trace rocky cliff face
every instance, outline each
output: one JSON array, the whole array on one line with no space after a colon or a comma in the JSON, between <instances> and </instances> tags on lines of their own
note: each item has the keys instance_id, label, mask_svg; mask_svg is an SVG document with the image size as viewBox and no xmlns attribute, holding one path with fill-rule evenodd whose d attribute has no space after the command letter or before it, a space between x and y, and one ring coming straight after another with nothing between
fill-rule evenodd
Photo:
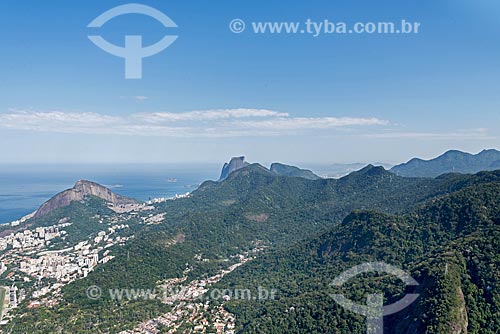
<instances>
[{"instance_id":1,"label":"rocky cliff face","mask_svg":"<svg viewBox=\"0 0 500 334\"><path fill-rule=\"evenodd\" d=\"M316 180L321 178L312 172L312 171L300 168L279 163L273 163L269 169L258 165L263 169L276 175L282 176L293 177L298 177L307 179L312 180ZM222 170L219 181L222 181L228 178L230 174L236 171L245 168L251 165L245 161L245 156L240 157L233 157L229 163L225 163Z\"/></svg>"},{"instance_id":2,"label":"rocky cliff face","mask_svg":"<svg viewBox=\"0 0 500 334\"><path fill-rule=\"evenodd\" d=\"M109 189L103 186L93 182L82 180L77 182L73 188L64 191L58 194L42 205L35 214L34 219L45 215L57 209L67 206L76 201L82 201L87 196L95 196L100 198L115 205L120 205L136 203L134 199L129 198L116 194Z\"/></svg>"},{"instance_id":3,"label":"rocky cliff face","mask_svg":"<svg viewBox=\"0 0 500 334\"><path fill-rule=\"evenodd\" d=\"M245 159L244 155L240 157L233 157L230 161L229 163L225 163L222 169L221 175L219 181L225 180L231 173L235 171L243 168L249 165L245 160Z\"/></svg>"}]
</instances>

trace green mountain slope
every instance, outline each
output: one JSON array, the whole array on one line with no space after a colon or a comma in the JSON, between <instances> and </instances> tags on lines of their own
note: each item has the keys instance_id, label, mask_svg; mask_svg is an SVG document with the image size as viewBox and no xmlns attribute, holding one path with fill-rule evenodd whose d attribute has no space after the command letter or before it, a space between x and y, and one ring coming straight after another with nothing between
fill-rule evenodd
<instances>
[{"instance_id":1,"label":"green mountain slope","mask_svg":"<svg viewBox=\"0 0 500 334\"><path fill-rule=\"evenodd\" d=\"M320 179L320 177L314 174L312 171L304 169L300 169L300 168L279 163L273 163L270 168L271 172L272 172L280 176L299 177L311 180L315 180Z\"/></svg>"},{"instance_id":2,"label":"green mountain slope","mask_svg":"<svg viewBox=\"0 0 500 334\"><path fill-rule=\"evenodd\" d=\"M496 181L486 185L471 186L449 195L431 200L421 207L402 216L397 216L368 212L353 213L329 232L307 242L300 243L288 250L268 254L226 277L218 287L235 286L255 289L263 284L279 289L278 300L261 302L247 301L232 301L225 306L238 316L241 333L365 333L364 318L340 308L329 296L331 289L328 284L344 270L364 262L383 261L403 268L422 284L415 290L422 295L417 303L399 314L385 319L385 333L498 333L500 329L500 287L499 283L500 263L500 183ZM385 292L387 303L402 297L404 290L397 281L367 276L360 280L355 280L342 290L345 295L363 305L367 294L376 290ZM292 314L285 310L294 310Z\"/></svg>"},{"instance_id":3,"label":"green mountain slope","mask_svg":"<svg viewBox=\"0 0 500 334\"><path fill-rule=\"evenodd\" d=\"M86 295L87 288L95 285L104 290L120 288L155 288L160 281L187 275L187 281L214 274L233 263L232 256L251 249L257 244L266 247L260 258L241 267L220 284L235 286L257 286L264 283L271 288L280 288L280 300L257 305L253 303L229 304L228 308L238 315L238 324L245 332L272 333L290 332L321 333L333 324L339 328L339 333L360 332L364 327L363 319L335 306L322 289L331 278L350 265L375 258L411 268L430 252L462 235L477 230L469 219L481 217L475 213L476 207L456 209L446 202L445 194L455 192L456 196L475 187L477 191L494 187L500 179L500 173L482 173L474 176L448 175L436 179L404 178L388 172L382 168L370 166L339 180L328 179L314 180L278 176L261 166L256 164L232 172L224 182L206 182L188 198L158 204L148 215L166 214L162 224L144 225L135 234L135 238L123 246L112 248L116 257L82 279L65 286L60 304L51 308L21 309L19 321L13 321L12 333L99 333L115 333L168 310L170 306L154 301L137 300L117 302L105 297L91 301ZM427 216L430 222L442 216L443 224L420 224L420 219ZM480 209L488 198L474 195ZM389 298L396 299L403 292L396 290ZM301 314L283 313L292 307ZM491 200L496 201L495 187L491 192ZM196 261L198 255L208 261ZM489 226L487 218L480 223ZM487 210L486 218L494 214ZM464 199L473 196L466 192ZM444 224L448 216L452 221ZM413 208L428 203L419 209Z\"/></svg>"}]
</instances>

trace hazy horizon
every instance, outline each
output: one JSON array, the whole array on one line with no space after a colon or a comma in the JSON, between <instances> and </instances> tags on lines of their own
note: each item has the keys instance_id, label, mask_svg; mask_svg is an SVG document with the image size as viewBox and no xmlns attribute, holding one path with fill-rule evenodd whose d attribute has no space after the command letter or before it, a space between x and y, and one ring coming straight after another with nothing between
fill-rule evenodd
<instances>
[{"instance_id":1,"label":"hazy horizon","mask_svg":"<svg viewBox=\"0 0 500 334\"><path fill-rule=\"evenodd\" d=\"M64 162L49 161L43 162L1 162L0 169L5 168L18 166L23 167L30 168L34 166L47 167L88 167L97 166L113 168L119 166L184 166L182 167L209 165L218 166L222 167L224 163L229 161L233 157L244 156L246 161L253 163L258 163L264 166L269 166L273 163L283 163L303 167L304 165L315 166L341 165L356 164L373 164L396 165L408 162L413 158L417 158L425 160L430 160L436 158L449 151L456 150L474 155L486 150L499 150L498 148L492 147L487 147L474 151L470 151L454 148L449 148L434 155L422 156L412 155L408 151L408 159L399 161L378 159L366 160L361 159L349 161L348 160L340 161L319 161L283 160L261 160L253 159L245 154L240 154L228 155L225 159L205 161L164 161L152 162L130 161L96 161L74 162L70 161Z\"/></svg>"}]
</instances>

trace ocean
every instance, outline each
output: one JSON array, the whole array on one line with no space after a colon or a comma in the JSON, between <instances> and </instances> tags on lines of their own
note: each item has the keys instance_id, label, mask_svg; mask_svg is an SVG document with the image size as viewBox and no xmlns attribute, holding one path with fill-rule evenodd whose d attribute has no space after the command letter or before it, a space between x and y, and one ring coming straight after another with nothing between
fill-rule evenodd
<instances>
[{"instance_id":1,"label":"ocean","mask_svg":"<svg viewBox=\"0 0 500 334\"><path fill-rule=\"evenodd\" d=\"M83 179L96 182L109 188L119 194L143 201L153 198L170 197L195 190L204 180L218 180L221 164L209 164L179 165L175 164L161 165L150 165L136 164L130 165L17 165L0 166L0 224L11 222L36 210L39 206L59 192L73 187L76 181Z\"/></svg>"}]
</instances>

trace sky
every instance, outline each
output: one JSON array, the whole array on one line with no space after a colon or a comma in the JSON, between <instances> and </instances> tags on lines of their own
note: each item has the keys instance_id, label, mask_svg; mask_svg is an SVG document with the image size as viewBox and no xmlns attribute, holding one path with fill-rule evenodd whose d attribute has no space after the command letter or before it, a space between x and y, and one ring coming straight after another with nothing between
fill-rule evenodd
<instances>
[{"instance_id":1,"label":"sky","mask_svg":"<svg viewBox=\"0 0 500 334\"><path fill-rule=\"evenodd\" d=\"M500 148L500 2L493 0L411 0L407 1L335 0L292 1L272 0L223 0L141 1L137 3L152 7L168 16L178 27L166 27L155 18L140 14L121 15L110 20L98 28L88 28L89 23L106 11L129 2L110 0L50 0L2 0L0 7L0 164L87 163L183 163L224 162L232 156L246 155L249 161L294 163L403 162L413 157L432 158L449 149L458 149L474 153L489 148ZM304 29L306 21L344 23L351 28L356 22L420 22L419 34L366 34L255 33L253 23L266 22L299 22ZM141 35L144 46L155 44L166 35L178 37L167 49L142 60L142 79L126 79L124 59L105 52L90 41L88 35L99 35L112 44L124 46L126 35ZM236 19L245 21L245 31L234 34L229 23Z\"/></svg>"}]
</instances>

